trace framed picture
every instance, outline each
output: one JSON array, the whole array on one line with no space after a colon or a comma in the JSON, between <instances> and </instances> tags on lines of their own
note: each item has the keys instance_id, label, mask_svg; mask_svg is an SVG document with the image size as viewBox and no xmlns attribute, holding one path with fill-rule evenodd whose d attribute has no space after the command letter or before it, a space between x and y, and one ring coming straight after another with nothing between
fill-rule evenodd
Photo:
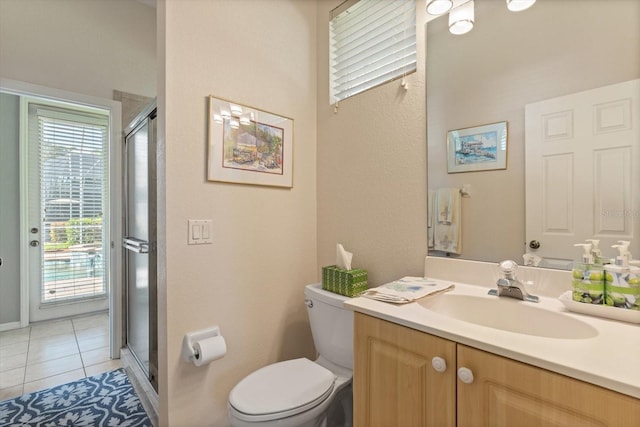
<instances>
[{"instance_id":1,"label":"framed picture","mask_svg":"<svg viewBox=\"0 0 640 427\"><path fill-rule=\"evenodd\" d=\"M282 187L292 188L293 150L293 119L282 116L220 98L209 96L208 180L235 183Z\"/></svg>"},{"instance_id":2,"label":"framed picture","mask_svg":"<svg viewBox=\"0 0 640 427\"><path fill-rule=\"evenodd\" d=\"M448 173L472 172L479 171L506 169L507 153L507 122L496 123L448 131L447 136Z\"/></svg>"}]
</instances>

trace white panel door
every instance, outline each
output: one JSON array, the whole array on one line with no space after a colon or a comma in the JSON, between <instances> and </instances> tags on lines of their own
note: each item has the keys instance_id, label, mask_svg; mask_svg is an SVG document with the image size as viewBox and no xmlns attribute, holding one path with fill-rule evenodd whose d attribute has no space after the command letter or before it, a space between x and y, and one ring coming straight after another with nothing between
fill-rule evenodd
<instances>
[{"instance_id":1,"label":"white panel door","mask_svg":"<svg viewBox=\"0 0 640 427\"><path fill-rule=\"evenodd\" d=\"M617 252L609 247L619 240L632 241L631 252L640 258L639 220L640 216L640 164L639 133L640 111L638 105L640 94L640 79L625 82L526 105L525 110L526 164L526 251L535 253L543 259L544 265L561 267L570 265L571 259L578 259L581 253L579 248L573 248L573 244L583 242L587 239L600 239L603 256L614 256ZM541 244L537 250L529 246L533 240Z\"/></svg>"}]
</instances>

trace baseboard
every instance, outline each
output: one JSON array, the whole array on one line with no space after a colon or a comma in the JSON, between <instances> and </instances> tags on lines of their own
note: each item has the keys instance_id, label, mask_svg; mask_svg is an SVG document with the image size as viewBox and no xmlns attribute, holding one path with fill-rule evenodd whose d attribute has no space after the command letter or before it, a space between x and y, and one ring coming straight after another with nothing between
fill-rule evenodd
<instances>
[{"instance_id":1,"label":"baseboard","mask_svg":"<svg viewBox=\"0 0 640 427\"><path fill-rule=\"evenodd\" d=\"M5 331L16 329L18 329L21 327L19 321L15 321L17 322L12 322L0 324L0 332Z\"/></svg>"}]
</instances>

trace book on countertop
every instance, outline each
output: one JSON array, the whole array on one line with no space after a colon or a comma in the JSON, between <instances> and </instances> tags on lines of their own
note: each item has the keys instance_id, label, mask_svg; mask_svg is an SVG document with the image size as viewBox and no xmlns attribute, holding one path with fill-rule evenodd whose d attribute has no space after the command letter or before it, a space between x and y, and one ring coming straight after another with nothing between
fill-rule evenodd
<instances>
[{"instance_id":1,"label":"book on countertop","mask_svg":"<svg viewBox=\"0 0 640 427\"><path fill-rule=\"evenodd\" d=\"M423 297L430 296L451 290L455 287L453 284L439 284L432 280L420 277L410 277L408 276L375 288L371 288L363 292L360 296L381 301L399 304L403 304L413 302Z\"/></svg>"}]
</instances>

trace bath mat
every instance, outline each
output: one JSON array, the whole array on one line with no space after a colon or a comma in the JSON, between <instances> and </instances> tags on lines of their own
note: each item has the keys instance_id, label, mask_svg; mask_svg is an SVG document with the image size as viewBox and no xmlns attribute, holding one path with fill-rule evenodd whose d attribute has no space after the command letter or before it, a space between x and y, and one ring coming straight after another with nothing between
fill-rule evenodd
<instances>
[{"instance_id":1,"label":"bath mat","mask_svg":"<svg viewBox=\"0 0 640 427\"><path fill-rule=\"evenodd\" d=\"M80 426L131 427L146 426L153 427L139 399L127 377L124 369L119 369L51 388L23 395L10 400L0 401L0 426L35 427Z\"/></svg>"}]
</instances>

